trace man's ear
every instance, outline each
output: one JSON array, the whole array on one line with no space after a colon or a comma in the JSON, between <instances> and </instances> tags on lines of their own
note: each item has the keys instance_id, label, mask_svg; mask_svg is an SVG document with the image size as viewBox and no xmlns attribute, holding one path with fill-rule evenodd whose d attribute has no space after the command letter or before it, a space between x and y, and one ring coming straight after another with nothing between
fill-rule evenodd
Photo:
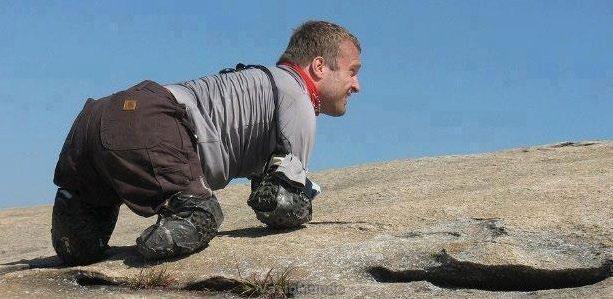
<instances>
[{"instance_id":1,"label":"man's ear","mask_svg":"<svg viewBox=\"0 0 613 299\"><path fill-rule=\"evenodd\" d=\"M318 81L322 79L324 75L325 69L326 64L324 58L320 56L314 58L310 65L309 70L314 81Z\"/></svg>"}]
</instances>

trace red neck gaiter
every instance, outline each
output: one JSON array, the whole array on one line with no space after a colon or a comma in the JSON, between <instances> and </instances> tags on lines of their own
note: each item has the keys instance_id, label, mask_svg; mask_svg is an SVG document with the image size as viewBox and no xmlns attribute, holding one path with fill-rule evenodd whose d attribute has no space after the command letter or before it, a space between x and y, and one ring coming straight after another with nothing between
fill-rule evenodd
<instances>
[{"instance_id":1,"label":"red neck gaiter","mask_svg":"<svg viewBox=\"0 0 613 299\"><path fill-rule=\"evenodd\" d=\"M316 116L319 115L321 102L320 101L319 94L318 90L313 81L300 66L292 62L288 61L284 61L279 63L279 65L283 65L288 67L295 71L302 79L305 83L310 97L311 102L314 108L315 114Z\"/></svg>"}]
</instances>

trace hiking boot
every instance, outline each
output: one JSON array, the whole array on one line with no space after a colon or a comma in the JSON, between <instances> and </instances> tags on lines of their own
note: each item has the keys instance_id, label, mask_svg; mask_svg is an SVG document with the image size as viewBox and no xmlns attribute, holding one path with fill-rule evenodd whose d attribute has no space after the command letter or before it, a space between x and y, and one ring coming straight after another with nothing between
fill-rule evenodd
<instances>
[{"instance_id":1,"label":"hiking boot","mask_svg":"<svg viewBox=\"0 0 613 299\"><path fill-rule=\"evenodd\" d=\"M223 220L223 213L215 196L204 198L179 192L171 197L165 206L160 210L157 223L147 228L136 240L138 251L147 259L160 259L188 255L204 248L216 234Z\"/></svg>"}]
</instances>

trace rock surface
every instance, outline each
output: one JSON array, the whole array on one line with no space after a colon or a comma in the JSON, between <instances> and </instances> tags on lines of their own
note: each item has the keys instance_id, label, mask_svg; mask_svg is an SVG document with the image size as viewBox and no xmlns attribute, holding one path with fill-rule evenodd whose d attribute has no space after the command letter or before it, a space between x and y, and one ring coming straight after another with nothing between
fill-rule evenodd
<instances>
[{"instance_id":1,"label":"rock surface","mask_svg":"<svg viewBox=\"0 0 613 299\"><path fill-rule=\"evenodd\" d=\"M0 294L4 297L159 297L182 298L198 296L235 297L251 276L263 278L272 267L274 278L283 270L291 270L286 290L295 297L448 297L610 297L613 293L613 141L577 143L568 142L545 146L466 156L449 156L399 161L333 170L313 174L312 178L323 187L323 193L315 200L313 221L300 229L288 231L269 230L259 223L246 203L249 192L248 186L234 185L218 193L226 218L220 233L205 250L188 257L159 264L150 264L140 258L133 245L140 232L156 220L141 218L124 208L111 241L108 259L90 266L63 268L56 258L49 240L51 206L0 211ZM142 289L142 278L157 272L166 279L162 288Z\"/></svg>"}]
</instances>

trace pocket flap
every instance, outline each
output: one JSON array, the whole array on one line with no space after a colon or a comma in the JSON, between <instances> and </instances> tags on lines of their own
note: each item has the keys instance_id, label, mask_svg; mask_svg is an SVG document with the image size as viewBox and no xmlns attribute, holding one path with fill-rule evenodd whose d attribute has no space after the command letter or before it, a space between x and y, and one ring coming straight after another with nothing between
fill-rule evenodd
<instances>
[{"instance_id":1,"label":"pocket flap","mask_svg":"<svg viewBox=\"0 0 613 299\"><path fill-rule=\"evenodd\" d=\"M132 98L128 95L117 94L111 98L105 105L101 120L100 131L101 141L104 147L111 150L125 150L151 148L159 143L160 139L156 137L157 125L156 117L151 109L147 109L147 103Z\"/></svg>"}]
</instances>

